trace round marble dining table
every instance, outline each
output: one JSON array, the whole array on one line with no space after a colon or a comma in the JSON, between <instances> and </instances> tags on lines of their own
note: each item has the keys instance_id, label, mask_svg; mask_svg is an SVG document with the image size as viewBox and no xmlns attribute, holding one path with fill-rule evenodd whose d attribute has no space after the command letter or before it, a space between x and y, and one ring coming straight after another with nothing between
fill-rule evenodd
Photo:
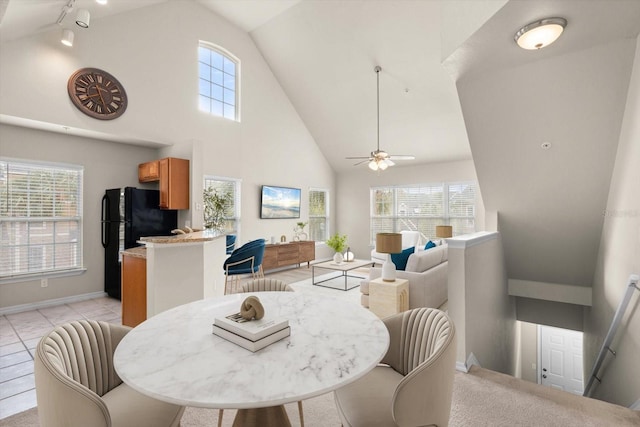
<instances>
[{"instance_id":1,"label":"round marble dining table","mask_svg":"<svg viewBox=\"0 0 640 427\"><path fill-rule=\"evenodd\" d=\"M332 391L361 377L376 366L389 348L389 336L386 327L373 313L357 304L332 297L299 292L260 292L249 294L233 294L182 305L158 314L148 319L129 332L118 345L114 357L114 366L121 379L132 388L146 395L165 401L181 405L211 408L264 408L302 400ZM249 295L258 295L268 316L288 318L291 335L254 353L211 333L214 318L238 312L242 301Z\"/></svg>"}]
</instances>

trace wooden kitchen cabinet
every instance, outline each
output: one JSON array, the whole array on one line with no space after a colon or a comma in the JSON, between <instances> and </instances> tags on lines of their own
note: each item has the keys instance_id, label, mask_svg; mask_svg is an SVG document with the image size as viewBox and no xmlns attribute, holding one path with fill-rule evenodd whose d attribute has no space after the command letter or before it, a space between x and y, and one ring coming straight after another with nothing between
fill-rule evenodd
<instances>
[{"instance_id":1,"label":"wooden kitchen cabinet","mask_svg":"<svg viewBox=\"0 0 640 427\"><path fill-rule=\"evenodd\" d=\"M183 209L189 209L189 160L171 157L143 163L138 165L138 178L140 183L151 182L159 182L160 200L159 208L164 209L178 210Z\"/></svg>"},{"instance_id":2,"label":"wooden kitchen cabinet","mask_svg":"<svg viewBox=\"0 0 640 427\"><path fill-rule=\"evenodd\" d=\"M269 244L265 246L265 250L262 267L264 271L276 268L292 265L298 265L306 261L309 267L309 262L315 259L315 241L295 241L290 243L278 244Z\"/></svg>"},{"instance_id":3,"label":"wooden kitchen cabinet","mask_svg":"<svg viewBox=\"0 0 640 427\"><path fill-rule=\"evenodd\" d=\"M159 169L159 161L155 160L155 161L146 162L146 163L139 164L138 169L138 178L140 183L147 182L154 182L160 180Z\"/></svg>"},{"instance_id":4,"label":"wooden kitchen cabinet","mask_svg":"<svg viewBox=\"0 0 640 427\"><path fill-rule=\"evenodd\" d=\"M122 324L127 326L134 327L146 320L147 316L147 286L146 259L139 256L129 255L125 252L122 256L122 293L121 297L122 317Z\"/></svg>"},{"instance_id":5,"label":"wooden kitchen cabinet","mask_svg":"<svg viewBox=\"0 0 640 427\"><path fill-rule=\"evenodd\" d=\"M159 160L159 170L160 209L189 209L189 160L176 158L165 158Z\"/></svg>"}]
</instances>

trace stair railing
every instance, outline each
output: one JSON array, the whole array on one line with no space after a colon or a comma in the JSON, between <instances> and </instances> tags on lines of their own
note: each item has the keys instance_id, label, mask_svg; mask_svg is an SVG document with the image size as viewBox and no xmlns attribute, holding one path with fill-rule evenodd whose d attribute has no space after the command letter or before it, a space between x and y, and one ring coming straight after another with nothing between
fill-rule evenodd
<instances>
[{"instance_id":1,"label":"stair railing","mask_svg":"<svg viewBox=\"0 0 640 427\"><path fill-rule=\"evenodd\" d=\"M639 279L638 275L632 274L629 278L627 288L622 300L620 301L609 329L592 370L588 383L584 390L583 396L589 397L595 379L600 383L602 379L597 376L607 353L610 352L615 358L616 352L610 347L617 331L619 325L635 290L640 290L638 286Z\"/></svg>"}]
</instances>

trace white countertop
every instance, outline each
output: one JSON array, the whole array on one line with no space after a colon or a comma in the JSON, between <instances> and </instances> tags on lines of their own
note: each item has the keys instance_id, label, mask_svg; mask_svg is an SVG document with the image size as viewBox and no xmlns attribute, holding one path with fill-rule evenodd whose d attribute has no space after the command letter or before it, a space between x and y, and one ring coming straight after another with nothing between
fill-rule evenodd
<instances>
[{"instance_id":1,"label":"white countertop","mask_svg":"<svg viewBox=\"0 0 640 427\"><path fill-rule=\"evenodd\" d=\"M359 378L376 366L389 348L389 336L386 327L374 314L357 304L335 298L297 292L257 292L267 313L285 317L289 320L291 335L255 353L250 352L211 333L214 318L239 311L240 304L249 294L235 294L189 303L161 313L147 320L129 332L117 347L114 358L114 364L119 376L131 387L144 394L166 401L182 405L215 408L252 408L273 406L304 399L326 393Z\"/></svg>"}]
</instances>

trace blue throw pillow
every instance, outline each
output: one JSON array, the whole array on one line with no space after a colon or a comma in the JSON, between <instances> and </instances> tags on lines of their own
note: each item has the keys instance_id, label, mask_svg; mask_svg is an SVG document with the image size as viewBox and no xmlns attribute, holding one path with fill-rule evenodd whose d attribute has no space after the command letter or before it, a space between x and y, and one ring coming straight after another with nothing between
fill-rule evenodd
<instances>
[{"instance_id":1,"label":"blue throw pillow","mask_svg":"<svg viewBox=\"0 0 640 427\"><path fill-rule=\"evenodd\" d=\"M414 253L415 247L411 247L406 249L405 249L400 253L395 254L391 254L391 260L395 265L397 270L405 270L408 259L410 255Z\"/></svg>"},{"instance_id":2,"label":"blue throw pillow","mask_svg":"<svg viewBox=\"0 0 640 427\"><path fill-rule=\"evenodd\" d=\"M437 245L433 242L430 240L425 246L425 250L436 247Z\"/></svg>"}]
</instances>

